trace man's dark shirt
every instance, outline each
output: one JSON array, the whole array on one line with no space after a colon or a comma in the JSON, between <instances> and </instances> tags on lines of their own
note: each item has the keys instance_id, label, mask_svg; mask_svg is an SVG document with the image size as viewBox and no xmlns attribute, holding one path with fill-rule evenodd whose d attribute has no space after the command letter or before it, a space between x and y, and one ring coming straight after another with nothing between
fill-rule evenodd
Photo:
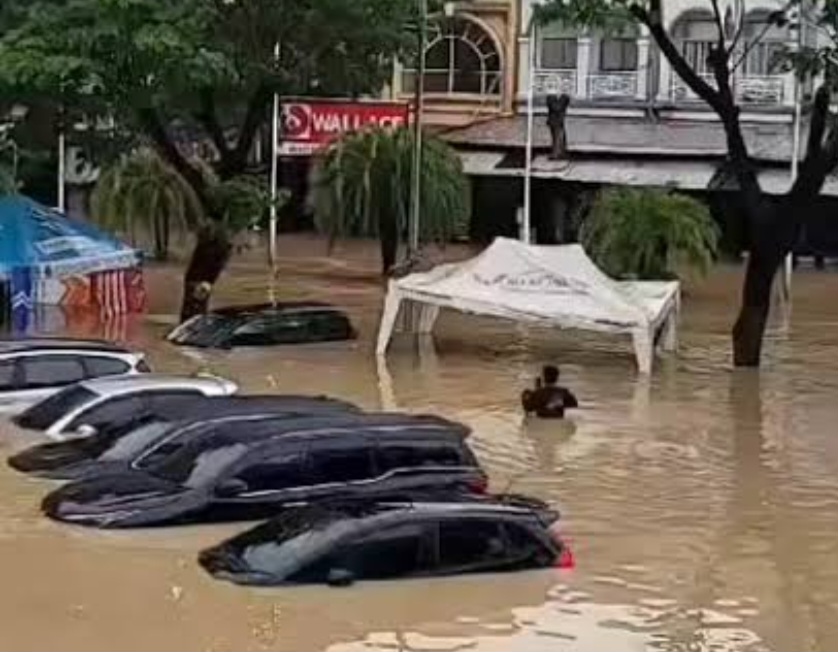
<instances>
[{"instance_id":1,"label":"man's dark shirt","mask_svg":"<svg viewBox=\"0 0 838 652\"><path fill-rule=\"evenodd\" d=\"M548 386L524 391L522 395L522 404L524 411L528 414L534 413L541 418L563 418L566 409L578 408L578 402L575 396L565 388L557 386Z\"/></svg>"}]
</instances>

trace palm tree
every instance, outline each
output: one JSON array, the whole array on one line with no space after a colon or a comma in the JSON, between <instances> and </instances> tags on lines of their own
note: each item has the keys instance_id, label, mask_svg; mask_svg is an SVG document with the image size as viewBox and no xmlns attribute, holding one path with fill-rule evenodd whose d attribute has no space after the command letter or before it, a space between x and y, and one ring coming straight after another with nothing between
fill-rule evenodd
<instances>
[{"instance_id":1,"label":"palm tree","mask_svg":"<svg viewBox=\"0 0 838 652\"><path fill-rule=\"evenodd\" d=\"M331 242L345 236L376 237L380 239L383 270L388 273L395 265L399 239L407 230L410 203L411 171L414 136L411 130L404 128L396 130L370 129L346 136L335 144L326 155L320 170L320 178L315 191L315 222L318 229L329 236ZM469 198L468 184L458 155L440 139L427 135L423 139L420 240L442 242L465 230L469 213Z\"/></svg>"},{"instance_id":2,"label":"palm tree","mask_svg":"<svg viewBox=\"0 0 838 652\"><path fill-rule=\"evenodd\" d=\"M192 189L175 170L168 165L153 150L141 148L122 158L108 169L100 178L92 196L91 211L93 219L109 229L123 232L136 244L138 233L152 233L155 256L164 261L169 255L170 234L174 228L185 229L189 226L203 222L203 207Z\"/></svg>"},{"instance_id":3,"label":"palm tree","mask_svg":"<svg viewBox=\"0 0 838 652\"><path fill-rule=\"evenodd\" d=\"M719 230L705 205L690 197L670 191L647 189L609 188L601 192L582 228L581 239L594 260L608 273L617 278L656 279L677 279L679 270L686 268L705 274L715 258L718 246Z\"/></svg>"}]
</instances>

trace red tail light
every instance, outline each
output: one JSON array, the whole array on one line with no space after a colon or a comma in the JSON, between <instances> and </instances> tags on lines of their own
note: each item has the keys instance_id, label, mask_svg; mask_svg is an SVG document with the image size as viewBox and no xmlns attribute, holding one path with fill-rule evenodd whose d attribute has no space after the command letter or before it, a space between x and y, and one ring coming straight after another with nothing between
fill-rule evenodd
<instances>
[{"instance_id":1,"label":"red tail light","mask_svg":"<svg viewBox=\"0 0 838 652\"><path fill-rule=\"evenodd\" d=\"M469 480L467 484L468 490L474 493L481 494L485 494L488 490L488 479L484 476L480 476Z\"/></svg>"},{"instance_id":2,"label":"red tail light","mask_svg":"<svg viewBox=\"0 0 838 652\"><path fill-rule=\"evenodd\" d=\"M563 543L562 544L561 551L556 561L556 567L560 569L573 569L575 566L575 559L570 547Z\"/></svg>"}]
</instances>

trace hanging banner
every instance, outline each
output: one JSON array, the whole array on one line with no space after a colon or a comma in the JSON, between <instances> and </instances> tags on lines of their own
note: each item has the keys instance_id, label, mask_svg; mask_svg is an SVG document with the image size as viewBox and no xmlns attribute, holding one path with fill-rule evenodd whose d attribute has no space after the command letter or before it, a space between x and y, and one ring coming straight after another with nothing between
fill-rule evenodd
<instances>
[{"instance_id":1,"label":"hanging banner","mask_svg":"<svg viewBox=\"0 0 838 652\"><path fill-rule=\"evenodd\" d=\"M279 156L310 156L326 148L331 143L342 136L369 127L396 128L408 125L410 110L407 103L334 100L288 100L283 105L281 119L278 152Z\"/></svg>"}]
</instances>

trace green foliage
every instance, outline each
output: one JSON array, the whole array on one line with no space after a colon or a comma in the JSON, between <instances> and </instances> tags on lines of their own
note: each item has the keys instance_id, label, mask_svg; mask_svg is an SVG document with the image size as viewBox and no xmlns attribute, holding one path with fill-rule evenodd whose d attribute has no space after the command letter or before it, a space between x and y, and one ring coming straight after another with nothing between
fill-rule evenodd
<instances>
[{"instance_id":1,"label":"green foliage","mask_svg":"<svg viewBox=\"0 0 838 652\"><path fill-rule=\"evenodd\" d=\"M155 255L164 260L168 255L170 232L175 229L185 230L203 222L205 218L203 208L194 191L175 170L168 165L154 152L148 149L139 149L107 168L101 176L92 195L91 212L93 219L106 228L126 234L136 244L139 235L149 234L153 235Z\"/></svg>"},{"instance_id":2,"label":"green foliage","mask_svg":"<svg viewBox=\"0 0 838 652\"><path fill-rule=\"evenodd\" d=\"M321 178L316 189L316 226L333 239L343 236L381 236L383 228L395 226L394 233L406 233L410 209L412 163L414 136L411 129L394 130L371 129L347 136L333 146L326 156L321 169ZM443 242L465 231L470 208L468 185L459 157L447 144L435 137L425 134L423 141L423 152L420 233L421 240Z\"/></svg>"},{"instance_id":3,"label":"green foliage","mask_svg":"<svg viewBox=\"0 0 838 652\"><path fill-rule=\"evenodd\" d=\"M582 229L582 241L597 264L615 278L633 278L645 280L677 278L679 271L685 268L705 274L716 256L719 232L705 205L685 195L660 190L613 188L602 191Z\"/></svg>"}]
</instances>

